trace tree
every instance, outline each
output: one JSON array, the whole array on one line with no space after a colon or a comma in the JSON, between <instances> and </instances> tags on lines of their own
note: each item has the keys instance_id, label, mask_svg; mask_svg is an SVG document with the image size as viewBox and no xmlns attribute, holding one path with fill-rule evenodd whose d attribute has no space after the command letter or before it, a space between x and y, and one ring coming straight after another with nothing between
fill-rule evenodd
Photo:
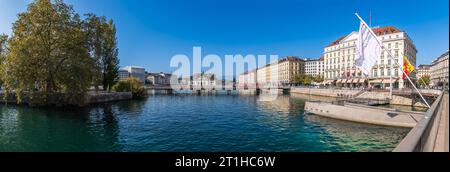
<instances>
[{"instance_id":1,"label":"tree","mask_svg":"<svg viewBox=\"0 0 450 172\"><path fill-rule=\"evenodd\" d=\"M86 19L83 23L85 33L87 38L86 42L90 57L91 58L95 61L95 65L93 69L92 69L96 75L93 76L93 84L97 92L99 90L98 86L103 84L102 61L102 57L104 53L103 49L105 40L104 42L104 28L103 26L106 21L106 17L99 17L94 14L90 13L86 15Z\"/></svg>"},{"instance_id":2,"label":"tree","mask_svg":"<svg viewBox=\"0 0 450 172\"><path fill-rule=\"evenodd\" d=\"M418 79L417 83L419 86L420 87L425 88L429 86L431 82L430 76L426 75Z\"/></svg>"},{"instance_id":3,"label":"tree","mask_svg":"<svg viewBox=\"0 0 450 172\"><path fill-rule=\"evenodd\" d=\"M7 46L8 36L4 34L0 34L0 64L2 64L4 60L5 59L8 52L7 51ZM0 79L0 89L3 84L3 82L1 78Z\"/></svg>"},{"instance_id":4,"label":"tree","mask_svg":"<svg viewBox=\"0 0 450 172\"><path fill-rule=\"evenodd\" d=\"M0 58L4 58L6 56L7 50L7 46L8 36L4 34L0 34Z\"/></svg>"},{"instance_id":5,"label":"tree","mask_svg":"<svg viewBox=\"0 0 450 172\"><path fill-rule=\"evenodd\" d=\"M84 23L84 27L87 34L88 35L87 46L89 50L91 58L95 60L96 62L95 70L101 75L94 78L94 84L97 88L99 84L103 85L103 89L110 91L118 79L119 61L118 56L118 52L116 32L116 28L114 22L111 20L107 21L106 16L99 17L94 14L86 14L87 18Z\"/></svg>"},{"instance_id":6,"label":"tree","mask_svg":"<svg viewBox=\"0 0 450 172\"><path fill-rule=\"evenodd\" d=\"M319 75L319 76L314 77L313 80L314 82L319 83L325 82L324 81L324 77L323 77Z\"/></svg>"},{"instance_id":7,"label":"tree","mask_svg":"<svg viewBox=\"0 0 450 172\"><path fill-rule=\"evenodd\" d=\"M132 78L128 78L127 81L120 81L116 83L113 87L113 90L117 92L132 92L134 98L135 97L140 98L145 96L146 95L145 90L142 83L137 78L131 77Z\"/></svg>"},{"instance_id":8,"label":"tree","mask_svg":"<svg viewBox=\"0 0 450 172\"><path fill-rule=\"evenodd\" d=\"M73 8L60 0L50 1L52 0L36 0L28 6L27 11L19 14L18 19L13 26L13 33L9 43L9 52L1 66L3 80L6 91L15 91L19 103L23 94L28 94L30 98L37 98L41 100L43 104L49 104L53 103L56 93L64 93L67 97L64 103L78 105L83 104L86 93L92 81L92 69L95 62L89 57L88 50L86 46L86 35L83 31L82 22L78 14L74 12Z\"/></svg>"},{"instance_id":9,"label":"tree","mask_svg":"<svg viewBox=\"0 0 450 172\"><path fill-rule=\"evenodd\" d=\"M118 51L116 33L116 28L112 20L107 21L106 16L99 17L94 14L86 14L87 18L84 23L84 27L87 35L88 35L87 46L89 50L91 58L95 60L96 64L95 69L100 75L94 77L94 84L97 90L99 84L103 85L103 89L110 91L118 79L119 62L118 55Z\"/></svg>"},{"instance_id":10,"label":"tree","mask_svg":"<svg viewBox=\"0 0 450 172\"><path fill-rule=\"evenodd\" d=\"M103 54L104 52L102 59L103 69L102 67L103 73L103 87L104 89L109 91L110 92L115 83L117 83L119 75L118 73L119 69L118 49L117 44L116 29L115 25L112 20L109 20L109 22L104 24L103 26L104 30L104 39L105 41L103 47Z\"/></svg>"}]
</instances>

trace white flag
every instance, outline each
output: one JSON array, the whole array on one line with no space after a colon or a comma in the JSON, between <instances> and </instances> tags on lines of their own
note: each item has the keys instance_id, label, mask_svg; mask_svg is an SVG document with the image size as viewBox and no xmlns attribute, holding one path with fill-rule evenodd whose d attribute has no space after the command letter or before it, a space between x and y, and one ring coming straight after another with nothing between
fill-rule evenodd
<instances>
[{"instance_id":1,"label":"white flag","mask_svg":"<svg viewBox=\"0 0 450 172\"><path fill-rule=\"evenodd\" d=\"M367 76L370 72L373 67L381 56L382 48L380 44L379 43L377 36L372 33L374 32L371 32L369 27L362 22L361 23L361 24L357 42L357 45L355 61L357 67Z\"/></svg>"}]
</instances>

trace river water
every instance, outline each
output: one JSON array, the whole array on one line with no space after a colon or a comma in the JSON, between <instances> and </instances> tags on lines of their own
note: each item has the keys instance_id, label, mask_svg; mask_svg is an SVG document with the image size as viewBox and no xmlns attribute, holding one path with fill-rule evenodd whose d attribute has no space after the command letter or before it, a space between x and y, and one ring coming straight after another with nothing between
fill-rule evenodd
<instances>
[{"instance_id":1,"label":"river water","mask_svg":"<svg viewBox=\"0 0 450 172\"><path fill-rule=\"evenodd\" d=\"M274 101L261 101L260 97L250 96L154 96L144 100L124 101L98 105L82 108L32 108L24 106L10 106L0 105L0 151L65 152L175 152L181 151L186 152L281 152L292 151L296 152L371 151L391 151L409 131L408 129L384 127L347 122L325 118L309 114L304 114L305 97L297 96L280 96Z\"/></svg>"}]
</instances>

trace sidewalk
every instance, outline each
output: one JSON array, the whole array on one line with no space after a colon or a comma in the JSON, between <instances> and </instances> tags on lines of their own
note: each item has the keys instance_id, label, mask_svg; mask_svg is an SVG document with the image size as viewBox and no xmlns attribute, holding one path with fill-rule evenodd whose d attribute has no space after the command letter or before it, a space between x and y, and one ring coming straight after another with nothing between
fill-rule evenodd
<instances>
[{"instance_id":1,"label":"sidewalk","mask_svg":"<svg viewBox=\"0 0 450 172\"><path fill-rule=\"evenodd\" d=\"M449 152L449 95L448 93L444 95L443 100L441 107L439 111L439 115L441 115L439 124L438 129L438 131L434 148L434 152Z\"/></svg>"}]
</instances>

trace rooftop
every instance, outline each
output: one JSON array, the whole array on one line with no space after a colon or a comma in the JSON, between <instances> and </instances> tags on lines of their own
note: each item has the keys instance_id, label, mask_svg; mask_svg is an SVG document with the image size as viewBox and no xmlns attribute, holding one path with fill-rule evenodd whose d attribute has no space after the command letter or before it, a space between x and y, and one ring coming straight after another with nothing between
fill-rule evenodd
<instances>
[{"instance_id":1,"label":"rooftop","mask_svg":"<svg viewBox=\"0 0 450 172\"><path fill-rule=\"evenodd\" d=\"M391 26L385 26L387 27L372 28L373 32L378 36L390 34L396 33L400 33L401 31L395 27ZM346 38L348 36L345 36L341 37L329 45L327 47L333 46L339 44L342 40Z\"/></svg>"}]
</instances>

